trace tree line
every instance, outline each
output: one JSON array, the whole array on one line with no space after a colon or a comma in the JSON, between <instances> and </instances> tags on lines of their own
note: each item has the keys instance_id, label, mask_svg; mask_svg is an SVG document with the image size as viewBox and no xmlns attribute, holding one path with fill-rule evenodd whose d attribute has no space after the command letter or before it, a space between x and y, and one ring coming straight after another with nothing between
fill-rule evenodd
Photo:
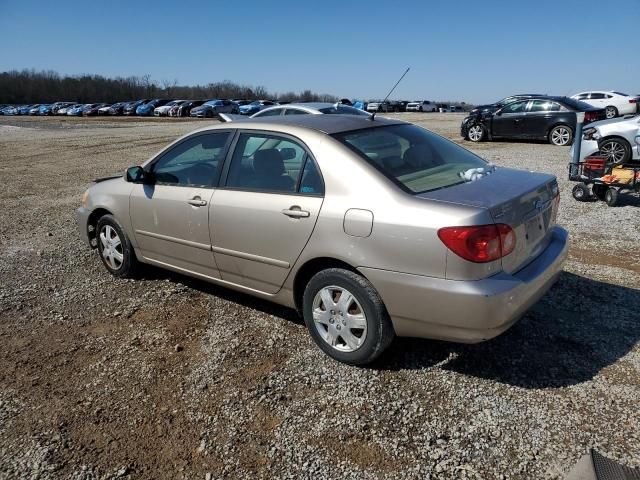
<instances>
[{"instance_id":1,"label":"tree line","mask_svg":"<svg viewBox=\"0 0 640 480\"><path fill-rule=\"evenodd\" d=\"M261 86L253 86L241 85L228 81L215 82L204 85L188 86L178 85L177 81L153 81L149 75L109 78L99 75L91 75L63 76L53 71L17 70L0 73L0 104L19 104L52 103L56 101L65 101L83 103L92 103L103 102L108 103L145 98L167 98L200 99L218 98L269 99L284 101L307 102L313 101L334 102L339 98L328 94L320 94L307 90L296 92L274 93Z\"/></svg>"}]
</instances>

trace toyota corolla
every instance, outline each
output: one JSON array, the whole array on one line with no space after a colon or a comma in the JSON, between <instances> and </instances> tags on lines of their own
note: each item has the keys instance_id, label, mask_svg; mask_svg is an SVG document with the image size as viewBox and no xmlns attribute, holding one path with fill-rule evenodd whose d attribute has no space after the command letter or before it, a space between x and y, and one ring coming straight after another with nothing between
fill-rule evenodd
<instances>
[{"instance_id":1,"label":"toyota corolla","mask_svg":"<svg viewBox=\"0 0 640 480\"><path fill-rule=\"evenodd\" d=\"M86 243L96 249L108 272L118 277L134 277L141 262L179 272L297 309L303 316L311 337L324 352L341 362L358 365L369 363L383 352L395 336L413 336L471 343L493 338L514 324L550 287L562 269L568 247L568 233L555 223L559 202L558 185L554 176L495 167L463 148L418 126L396 120L345 115L303 115L274 117L209 126L178 139L142 165L128 168L124 175L98 181L85 192L77 216L80 233Z\"/></svg>"}]
</instances>

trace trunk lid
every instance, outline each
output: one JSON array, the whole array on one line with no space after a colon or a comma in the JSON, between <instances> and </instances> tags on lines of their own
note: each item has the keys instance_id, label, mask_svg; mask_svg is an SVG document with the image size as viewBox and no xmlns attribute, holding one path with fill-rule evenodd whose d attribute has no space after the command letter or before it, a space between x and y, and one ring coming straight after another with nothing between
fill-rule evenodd
<instances>
[{"instance_id":1,"label":"trunk lid","mask_svg":"<svg viewBox=\"0 0 640 480\"><path fill-rule=\"evenodd\" d=\"M556 176L498 167L495 172L481 179L418 195L417 197L444 202L472 206L489 210L494 222L508 224L516 233L516 246L513 252L501 259L504 272L513 273L524 267L539 255L550 242L551 228L555 223L558 206L556 199L558 192Z\"/></svg>"}]
</instances>

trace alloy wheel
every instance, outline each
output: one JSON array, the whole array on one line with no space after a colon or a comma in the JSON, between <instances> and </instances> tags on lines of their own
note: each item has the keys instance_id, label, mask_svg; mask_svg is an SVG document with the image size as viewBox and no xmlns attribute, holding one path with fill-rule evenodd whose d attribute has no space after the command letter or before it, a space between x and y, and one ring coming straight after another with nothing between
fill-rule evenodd
<instances>
[{"instance_id":1,"label":"alloy wheel","mask_svg":"<svg viewBox=\"0 0 640 480\"><path fill-rule=\"evenodd\" d=\"M479 125L475 125L471 127L470 127L468 131L468 136L471 141L477 142L481 140L483 135L483 128Z\"/></svg>"},{"instance_id":2,"label":"alloy wheel","mask_svg":"<svg viewBox=\"0 0 640 480\"><path fill-rule=\"evenodd\" d=\"M616 108L611 106L605 108L606 118L608 119L616 117L617 113Z\"/></svg>"},{"instance_id":3,"label":"alloy wheel","mask_svg":"<svg viewBox=\"0 0 640 480\"><path fill-rule=\"evenodd\" d=\"M618 163L622 162L626 155L626 151L623 145L616 141L608 141L601 144L600 149L601 154L610 162Z\"/></svg>"},{"instance_id":4,"label":"alloy wheel","mask_svg":"<svg viewBox=\"0 0 640 480\"><path fill-rule=\"evenodd\" d=\"M551 133L551 140L554 145L563 146L567 145L569 143L571 136L571 131L566 127L556 127Z\"/></svg>"},{"instance_id":5,"label":"alloy wheel","mask_svg":"<svg viewBox=\"0 0 640 480\"><path fill-rule=\"evenodd\" d=\"M101 244L101 254L110 267L114 270L120 269L123 263L124 257L121 239L120 238L116 230L110 225L104 225L101 230L99 236Z\"/></svg>"},{"instance_id":6,"label":"alloy wheel","mask_svg":"<svg viewBox=\"0 0 640 480\"><path fill-rule=\"evenodd\" d=\"M328 286L323 288L315 295L312 306L313 319L316 329L323 340L333 348L343 352L352 352L358 349L364 343L367 333L367 323L365 313L355 296L343 287L335 286Z\"/></svg>"}]
</instances>

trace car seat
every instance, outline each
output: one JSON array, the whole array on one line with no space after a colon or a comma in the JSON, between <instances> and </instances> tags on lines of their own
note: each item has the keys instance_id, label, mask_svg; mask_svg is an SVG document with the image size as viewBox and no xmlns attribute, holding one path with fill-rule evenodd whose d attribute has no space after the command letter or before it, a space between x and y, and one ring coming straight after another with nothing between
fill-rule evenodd
<instances>
[{"instance_id":1,"label":"car seat","mask_svg":"<svg viewBox=\"0 0 640 480\"><path fill-rule=\"evenodd\" d=\"M251 187L267 190L284 191L289 191L293 192L295 188L295 183L291 177L285 174L285 169L284 162L280 153L277 149L257 150L254 155L253 163L253 167L255 175L251 182Z\"/></svg>"}]
</instances>

